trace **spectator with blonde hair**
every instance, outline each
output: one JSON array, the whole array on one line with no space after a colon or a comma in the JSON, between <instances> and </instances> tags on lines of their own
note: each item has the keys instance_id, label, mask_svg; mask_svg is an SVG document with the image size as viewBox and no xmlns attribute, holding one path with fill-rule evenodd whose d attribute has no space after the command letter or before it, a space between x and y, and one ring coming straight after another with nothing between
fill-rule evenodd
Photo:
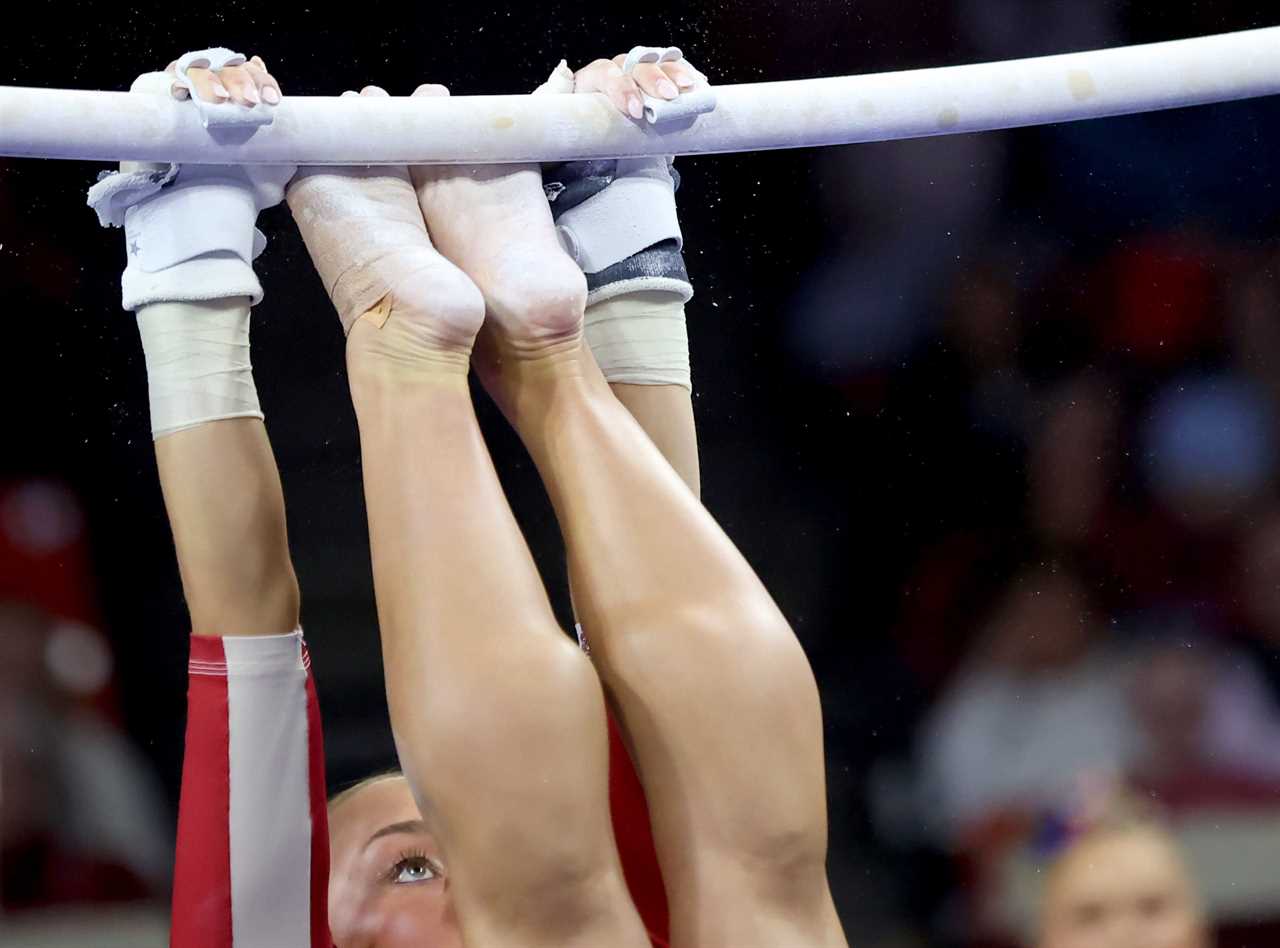
<instances>
[{"instance_id":1,"label":"spectator with blonde hair","mask_svg":"<svg viewBox=\"0 0 1280 948\"><path fill-rule=\"evenodd\" d=\"M1134 803L1121 803L1071 842L1050 866L1042 896L1037 948L1210 948L1213 940L1202 900L1177 840L1155 815Z\"/></svg>"}]
</instances>

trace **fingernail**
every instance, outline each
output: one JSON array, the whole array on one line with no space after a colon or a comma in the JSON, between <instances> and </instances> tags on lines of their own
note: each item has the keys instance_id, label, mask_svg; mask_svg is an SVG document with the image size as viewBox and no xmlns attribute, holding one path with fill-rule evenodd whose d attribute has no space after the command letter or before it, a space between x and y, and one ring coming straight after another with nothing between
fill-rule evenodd
<instances>
[{"instance_id":1,"label":"fingernail","mask_svg":"<svg viewBox=\"0 0 1280 948\"><path fill-rule=\"evenodd\" d=\"M216 98L221 99L230 99L230 93L220 82L214 81L211 87Z\"/></svg>"},{"instance_id":2,"label":"fingernail","mask_svg":"<svg viewBox=\"0 0 1280 948\"><path fill-rule=\"evenodd\" d=\"M632 118L639 119L643 117L644 113L644 109L640 100L635 97L628 97L628 111Z\"/></svg>"},{"instance_id":3,"label":"fingernail","mask_svg":"<svg viewBox=\"0 0 1280 948\"><path fill-rule=\"evenodd\" d=\"M270 104L278 104L281 99L279 92L273 87L267 85L262 92L262 96L265 101Z\"/></svg>"},{"instance_id":4,"label":"fingernail","mask_svg":"<svg viewBox=\"0 0 1280 948\"><path fill-rule=\"evenodd\" d=\"M257 105L262 101L259 93L255 86L250 85L245 88L244 96L247 101L253 105Z\"/></svg>"},{"instance_id":5,"label":"fingernail","mask_svg":"<svg viewBox=\"0 0 1280 948\"><path fill-rule=\"evenodd\" d=\"M658 92L665 98L670 99L674 99L678 97L679 91L675 84L668 79L662 79L658 84Z\"/></svg>"},{"instance_id":6,"label":"fingernail","mask_svg":"<svg viewBox=\"0 0 1280 948\"><path fill-rule=\"evenodd\" d=\"M681 75L676 80L678 86L682 89L691 89L695 84L693 80L687 76Z\"/></svg>"}]
</instances>

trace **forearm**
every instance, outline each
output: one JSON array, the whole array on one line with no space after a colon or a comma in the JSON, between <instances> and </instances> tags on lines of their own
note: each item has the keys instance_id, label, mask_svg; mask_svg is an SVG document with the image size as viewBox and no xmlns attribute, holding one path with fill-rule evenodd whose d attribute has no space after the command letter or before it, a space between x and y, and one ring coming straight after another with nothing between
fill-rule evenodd
<instances>
[{"instance_id":1,"label":"forearm","mask_svg":"<svg viewBox=\"0 0 1280 948\"><path fill-rule=\"evenodd\" d=\"M249 357L249 313L264 294L252 266L263 245L253 226L259 211L280 201L293 169L288 167L142 166L126 163L119 172L105 175L89 190L89 203L103 226L123 227L128 260L121 278L122 308L135 313L146 360L152 427L163 486L195 631L209 635L282 633L296 629L297 592L287 552L279 481L264 432ZM220 48L193 52L163 72L143 73L132 85L131 94L172 99L179 88L203 108L221 97L240 122L242 108L261 101L259 87L279 93L264 65Z\"/></svg>"},{"instance_id":2,"label":"forearm","mask_svg":"<svg viewBox=\"0 0 1280 948\"><path fill-rule=\"evenodd\" d=\"M700 497L700 467L695 423L690 391L682 386L672 385L611 384L612 392L639 424L671 466L696 496Z\"/></svg>"},{"instance_id":3,"label":"forearm","mask_svg":"<svg viewBox=\"0 0 1280 948\"><path fill-rule=\"evenodd\" d=\"M286 633L299 627L299 590L289 553L281 483L264 426L259 419L239 418L211 422L159 438L156 443L157 462L194 635L258 635Z\"/></svg>"},{"instance_id":4,"label":"forearm","mask_svg":"<svg viewBox=\"0 0 1280 948\"><path fill-rule=\"evenodd\" d=\"M290 632L298 626L298 590L289 556L281 484L257 401L248 352L249 299L244 297L204 302L152 304L139 310L138 322L147 362L151 413L158 467L194 631L206 635L258 635Z\"/></svg>"},{"instance_id":5,"label":"forearm","mask_svg":"<svg viewBox=\"0 0 1280 948\"><path fill-rule=\"evenodd\" d=\"M617 397L696 496L700 494L697 440L692 406L691 373L685 309L680 297L669 292L635 291L609 297L586 308L584 334L597 364ZM670 262L670 256L657 258Z\"/></svg>"}]
</instances>

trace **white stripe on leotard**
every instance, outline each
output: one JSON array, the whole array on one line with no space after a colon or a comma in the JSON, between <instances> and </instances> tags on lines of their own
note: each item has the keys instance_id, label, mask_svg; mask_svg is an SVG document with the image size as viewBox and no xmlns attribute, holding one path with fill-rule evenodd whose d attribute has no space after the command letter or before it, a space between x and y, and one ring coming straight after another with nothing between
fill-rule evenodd
<instances>
[{"instance_id":1,"label":"white stripe on leotard","mask_svg":"<svg viewBox=\"0 0 1280 948\"><path fill-rule=\"evenodd\" d=\"M301 654L301 634L278 636L224 639L228 670L230 798L229 812L232 925L235 948L308 948L310 924L311 821L309 800L306 671Z\"/></svg>"}]
</instances>

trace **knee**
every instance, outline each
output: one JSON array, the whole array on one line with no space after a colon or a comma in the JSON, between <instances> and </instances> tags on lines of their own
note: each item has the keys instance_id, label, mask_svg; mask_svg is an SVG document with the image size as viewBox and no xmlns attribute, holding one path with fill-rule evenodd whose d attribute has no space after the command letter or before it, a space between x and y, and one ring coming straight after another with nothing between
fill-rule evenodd
<instances>
[{"instance_id":1,"label":"knee","mask_svg":"<svg viewBox=\"0 0 1280 948\"><path fill-rule=\"evenodd\" d=\"M548 792L548 783L527 784L529 774L540 770L549 761L560 761L558 775L561 779L586 767L593 733L603 741L603 693L598 676L585 655L556 627L524 626L517 635L492 637L493 642L466 641L459 650L441 645L429 669L388 653L387 689L392 722L410 783L445 810L487 810L486 826L513 820L498 833L516 839L573 823L573 813L557 811L567 798ZM518 811L536 807L546 810L547 820L526 820ZM523 807L507 804L523 799Z\"/></svg>"},{"instance_id":2,"label":"knee","mask_svg":"<svg viewBox=\"0 0 1280 948\"><path fill-rule=\"evenodd\" d=\"M601 658L607 662L639 666L660 663L675 638L694 667L720 667L739 686L760 694L760 701L780 701L785 706L816 710L818 698L816 684L807 656L789 623L766 593L757 586L726 588L709 597L700 592L683 603L674 596L652 601L636 601L626 612L626 619L614 629Z\"/></svg>"},{"instance_id":3,"label":"knee","mask_svg":"<svg viewBox=\"0 0 1280 948\"><path fill-rule=\"evenodd\" d=\"M469 666L482 670L473 677L463 667L427 686L424 700L391 692L391 712L403 763L421 805L443 815L442 839L460 890L465 889L486 917L501 920L504 931L527 922L531 930L573 932L601 907L601 894L623 892L609 837L603 695L598 677L586 656L560 632L533 628L509 639L500 651L471 653ZM474 699L483 690L487 700Z\"/></svg>"}]
</instances>

